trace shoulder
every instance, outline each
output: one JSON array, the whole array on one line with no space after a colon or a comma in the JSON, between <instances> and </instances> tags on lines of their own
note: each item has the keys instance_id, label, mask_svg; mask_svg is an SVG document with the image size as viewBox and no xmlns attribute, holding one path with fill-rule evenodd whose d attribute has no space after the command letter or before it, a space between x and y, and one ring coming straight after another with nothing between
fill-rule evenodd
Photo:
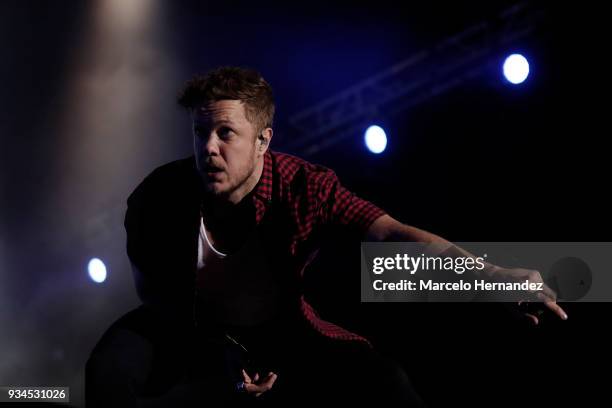
<instances>
[{"instance_id":1,"label":"shoulder","mask_svg":"<svg viewBox=\"0 0 612 408\"><path fill-rule=\"evenodd\" d=\"M195 165L195 158L192 156L167 163L156 168L142 180L128 198L128 204L141 198L161 197L176 193L182 190L193 189L194 184L197 180L197 173Z\"/></svg>"},{"instance_id":2,"label":"shoulder","mask_svg":"<svg viewBox=\"0 0 612 408\"><path fill-rule=\"evenodd\" d=\"M304 159L285 153L271 151L273 167L273 171L283 185L298 187L305 184L315 186L334 180L336 176L332 170L322 165L309 162Z\"/></svg>"}]
</instances>

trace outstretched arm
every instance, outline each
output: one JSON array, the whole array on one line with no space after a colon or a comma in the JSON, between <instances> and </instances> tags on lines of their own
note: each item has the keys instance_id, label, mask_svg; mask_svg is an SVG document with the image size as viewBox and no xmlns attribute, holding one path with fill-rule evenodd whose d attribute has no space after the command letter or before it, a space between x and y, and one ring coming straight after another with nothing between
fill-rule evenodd
<instances>
[{"instance_id":1,"label":"outstretched arm","mask_svg":"<svg viewBox=\"0 0 612 408\"><path fill-rule=\"evenodd\" d=\"M394 219L388 215L379 216L368 228L365 239L369 241L405 242L406 241L433 244L440 248L440 255L455 257L467 257L476 258L472 254L456 245L435 234L402 223ZM489 263L485 263L485 274L498 279L522 281L527 280L531 282L544 283L539 271L517 268L504 268ZM567 315L563 309L557 304L554 292L545 286L544 292L538 293L538 298L543 301L547 308L563 319L567 319ZM537 316L529 314L527 315L535 324L539 323Z\"/></svg>"},{"instance_id":2,"label":"outstretched arm","mask_svg":"<svg viewBox=\"0 0 612 408\"><path fill-rule=\"evenodd\" d=\"M451 245L451 243L436 235L418 228L401 223L390 216L385 214L379 217L372 223L367 231L366 241L393 242L401 242L406 241L428 243L446 244Z\"/></svg>"}]
</instances>

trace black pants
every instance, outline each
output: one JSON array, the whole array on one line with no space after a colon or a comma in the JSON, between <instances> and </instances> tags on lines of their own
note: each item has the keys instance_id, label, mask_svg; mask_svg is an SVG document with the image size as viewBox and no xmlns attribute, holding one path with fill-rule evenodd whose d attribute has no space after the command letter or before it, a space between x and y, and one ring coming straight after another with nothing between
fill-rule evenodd
<instances>
[{"instance_id":1,"label":"black pants","mask_svg":"<svg viewBox=\"0 0 612 408\"><path fill-rule=\"evenodd\" d=\"M197 330L161 318L143 306L130 312L113 324L93 350L86 366L86 401L88 407L124 406L129 407L190 407L250 405L275 406L302 406L316 404L359 404L370 403L382 406L423 406L404 371L397 363L365 345L331 340L298 325L278 324L246 330L205 328ZM258 398L236 392L236 385L242 378L240 371L244 367L253 375L256 371L263 377L271 370L279 375L272 389Z\"/></svg>"}]
</instances>

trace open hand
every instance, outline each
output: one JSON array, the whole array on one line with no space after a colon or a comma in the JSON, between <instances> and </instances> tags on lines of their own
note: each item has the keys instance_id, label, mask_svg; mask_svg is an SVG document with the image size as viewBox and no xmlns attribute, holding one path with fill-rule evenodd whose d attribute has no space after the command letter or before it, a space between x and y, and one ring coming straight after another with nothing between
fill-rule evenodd
<instances>
[{"instance_id":1,"label":"open hand","mask_svg":"<svg viewBox=\"0 0 612 408\"><path fill-rule=\"evenodd\" d=\"M533 270L520 268L507 268L495 267L492 277L497 280L506 281L513 281L522 282L526 280L532 283L536 283L541 284L542 289L539 291L530 293L532 294L535 300L541 302L551 311L564 320L568 318L566 313L556 302L556 293L544 283L541 275L537 270ZM537 315L530 313L524 313L536 326L540 323ZM519 302L520 306L523 302Z\"/></svg>"},{"instance_id":2,"label":"open hand","mask_svg":"<svg viewBox=\"0 0 612 408\"><path fill-rule=\"evenodd\" d=\"M268 373L266 377L260 380L259 374L256 372L252 379L243 368L242 372L244 384L243 390L249 394L253 395L257 397L261 396L265 392L270 390L278 377L278 375L272 372Z\"/></svg>"}]
</instances>

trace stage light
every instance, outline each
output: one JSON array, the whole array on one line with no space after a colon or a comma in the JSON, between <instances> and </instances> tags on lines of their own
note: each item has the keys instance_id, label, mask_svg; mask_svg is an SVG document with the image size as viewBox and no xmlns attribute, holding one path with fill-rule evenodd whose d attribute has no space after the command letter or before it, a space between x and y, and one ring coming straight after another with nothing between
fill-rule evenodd
<instances>
[{"instance_id":1,"label":"stage light","mask_svg":"<svg viewBox=\"0 0 612 408\"><path fill-rule=\"evenodd\" d=\"M101 283L105 281L107 274L106 266L99 258L94 258L89 261L88 266L88 272L90 277L93 281L97 283Z\"/></svg>"},{"instance_id":2,"label":"stage light","mask_svg":"<svg viewBox=\"0 0 612 408\"><path fill-rule=\"evenodd\" d=\"M520 54L512 54L505 59L503 66L503 73L506 79L511 83L516 85L521 83L525 81L529 74L529 64L526 58Z\"/></svg>"},{"instance_id":3,"label":"stage light","mask_svg":"<svg viewBox=\"0 0 612 408\"><path fill-rule=\"evenodd\" d=\"M381 153L385 150L387 143L387 137L385 131L381 127L376 125L369 126L365 132L364 140L367 147L371 152L377 154Z\"/></svg>"}]
</instances>

